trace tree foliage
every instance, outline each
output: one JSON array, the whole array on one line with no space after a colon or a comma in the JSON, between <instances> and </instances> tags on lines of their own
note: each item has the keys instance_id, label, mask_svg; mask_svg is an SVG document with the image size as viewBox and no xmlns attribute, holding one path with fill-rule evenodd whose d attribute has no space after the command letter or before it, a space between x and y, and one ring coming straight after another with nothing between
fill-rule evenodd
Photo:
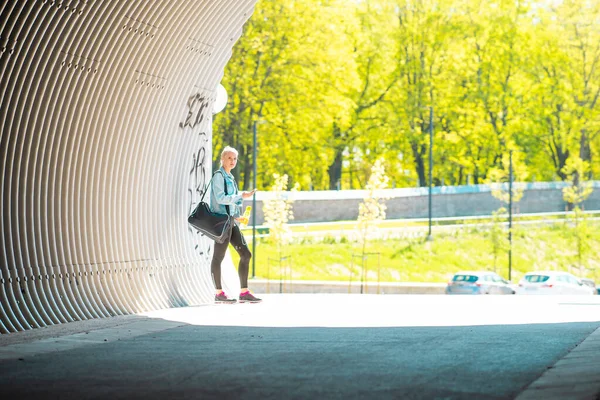
<instances>
[{"instance_id":1,"label":"tree foliage","mask_svg":"<svg viewBox=\"0 0 600 400\"><path fill-rule=\"evenodd\" d=\"M389 178L385 172L385 168L382 159L377 159L371 169L371 174L368 182L366 186L366 194L363 201L359 206L359 214L357 224L357 228L359 235L359 240L363 248L363 254L370 234L372 234L378 222L385 220L386 210L385 201L386 197L381 190L388 188Z\"/></svg>"},{"instance_id":2,"label":"tree foliage","mask_svg":"<svg viewBox=\"0 0 600 400\"><path fill-rule=\"evenodd\" d=\"M263 211L265 220L265 224L269 229L269 238L276 245L279 250L291 240L292 233L287 223L294 218L292 206L293 200L287 197L286 189L288 184L288 175L282 175L274 174L274 183L271 189L271 197L263 202Z\"/></svg>"},{"instance_id":3,"label":"tree foliage","mask_svg":"<svg viewBox=\"0 0 600 400\"><path fill-rule=\"evenodd\" d=\"M591 183L584 180L589 168L588 164L580 158L576 156L572 156L567 161L565 166L561 172L568 178L569 185L563 189L563 197L569 206L573 208L571 216L572 228L569 233L572 235L575 241L577 264L579 267L579 274L582 275L584 266L583 261L586 255L591 248L589 226L587 222L585 214L582 212L581 205L591 194L593 190Z\"/></svg>"},{"instance_id":4,"label":"tree foliage","mask_svg":"<svg viewBox=\"0 0 600 400\"><path fill-rule=\"evenodd\" d=\"M486 183L490 185L493 196L503 203L508 205L512 199L513 204L519 202L522 198L524 194L524 189L523 185L515 182L522 182L526 180L528 176L527 168L517 152L512 155L512 164L511 166L510 153L502 157L501 167L494 167L490 169ZM509 185L511 177L511 168L513 184Z\"/></svg>"},{"instance_id":5,"label":"tree foliage","mask_svg":"<svg viewBox=\"0 0 600 400\"><path fill-rule=\"evenodd\" d=\"M384 159L393 186L427 186L428 178L429 130L433 130L433 183L453 185L488 182L504 169L509 149L523 155L518 164L527 170L530 178L539 181L567 179L564 169L571 156L577 156L590 165L586 180L600 176L600 52L600 2L575 0L527 2L510 0L483 2L479 0L367 0L356 2L341 0L285 0L258 3L224 71L223 83L230 97L226 110L215 116L213 142L216 155L227 144L239 149L238 178L244 188L249 188L252 176L252 126L257 121L258 135L257 183L259 188L272 186L274 173L286 174L303 189L364 188L370 174L370 166L379 158ZM430 124L430 106L434 116Z\"/></svg>"},{"instance_id":6,"label":"tree foliage","mask_svg":"<svg viewBox=\"0 0 600 400\"><path fill-rule=\"evenodd\" d=\"M584 180L589 170L589 164L576 156L568 158L565 166L562 171L567 178L569 185L563 189L563 197L566 202L574 207L581 208L580 205L590 196L593 191L592 183Z\"/></svg>"},{"instance_id":7,"label":"tree foliage","mask_svg":"<svg viewBox=\"0 0 600 400\"><path fill-rule=\"evenodd\" d=\"M503 223L507 209L502 207L492 213L492 223L489 234L491 249L491 253L493 256L493 271L497 273L498 259L509 247L506 231L503 226Z\"/></svg>"}]
</instances>

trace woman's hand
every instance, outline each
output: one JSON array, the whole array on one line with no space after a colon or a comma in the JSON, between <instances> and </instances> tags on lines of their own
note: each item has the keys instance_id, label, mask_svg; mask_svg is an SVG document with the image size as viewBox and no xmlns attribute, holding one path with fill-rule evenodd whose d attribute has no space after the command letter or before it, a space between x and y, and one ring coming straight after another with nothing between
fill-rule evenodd
<instances>
[{"instance_id":1,"label":"woman's hand","mask_svg":"<svg viewBox=\"0 0 600 400\"><path fill-rule=\"evenodd\" d=\"M246 191L242 192L242 198L245 199L252 197L256 191L256 189L251 190L253 191Z\"/></svg>"}]
</instances>

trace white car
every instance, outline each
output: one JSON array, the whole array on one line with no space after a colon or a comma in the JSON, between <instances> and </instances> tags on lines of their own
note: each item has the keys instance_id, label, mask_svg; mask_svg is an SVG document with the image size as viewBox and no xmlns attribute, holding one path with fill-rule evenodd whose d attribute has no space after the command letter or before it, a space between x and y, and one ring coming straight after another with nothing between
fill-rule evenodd
<instances>
[{"instance_id":1,"label":"white car","mask_svg":"<svg viewBox=\"0 0 600 400\"><path fill-rule=\"evenodd\" d=\"M591 289L594 295L597 295L598 293L594 280L590 279L582 278L581 280L583 284L589 286Z\"/></svg>"},{"instance_id":2,"label":"white car","mask_svg":"<svg viewBox=\"0 0 600 400\"><path fill-rule=\"evenodd\" d=\"M540 271L527 273L521 280L517 288L516 294L535 295L545 294L552 295L592 295L593 293L589 286L585 285L575 276L567 272L555 271Z\"/></svg>"}]
</instances>

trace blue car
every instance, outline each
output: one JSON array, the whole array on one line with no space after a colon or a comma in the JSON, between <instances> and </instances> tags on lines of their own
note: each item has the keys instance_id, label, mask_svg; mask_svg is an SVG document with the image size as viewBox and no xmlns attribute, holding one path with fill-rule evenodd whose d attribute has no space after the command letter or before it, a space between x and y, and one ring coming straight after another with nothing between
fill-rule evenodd
<instances>
[{"instance_id":1,"label":"blue car","mask_svg":"<svg viewBox=\"0 0 600 400\"><path fill-rule=\"evenodd\" d=\"M456 274L453 277L448 283L444 293L449 294L471 294L475 295L482 294L515 294L515 287L509 282L496 273L488 271L464 271Z\"/></svg>"}]
</instances>

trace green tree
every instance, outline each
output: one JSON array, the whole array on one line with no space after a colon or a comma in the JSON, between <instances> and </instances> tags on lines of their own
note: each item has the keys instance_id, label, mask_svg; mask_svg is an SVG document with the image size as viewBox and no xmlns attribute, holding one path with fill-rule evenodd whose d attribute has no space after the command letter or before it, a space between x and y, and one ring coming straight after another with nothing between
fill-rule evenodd
<instances>
[{"instance_id":1,"label":"green tree","mask_svg":"<svg viewBox=\"0 0 600 400\"><path fill-rule=\"evenodd\" d=\"M563 171L563 172L568 179L569 185L563 189L563 198L568 204L570 208L581 208L580 205L590 196L593 191L593 188L591 182L586 181L585 178L589 170L589 164L577 156L573 156L568 159Z\"/></svg>"},{"instance_id":2,"label":"green tree","mask_svg":"<svg viewBox=\"0 0 600 400\"><path fill-rule=\"evenodd\" d=\"M490 168L502 167L503 156L514 143L516 133L521 129L520 98L523 94L520 89L523 85L525 77L521 72L521 54L526 51L521 26L526 19L528 10L521 2L499 1L482 8L482 3L476 1L467 3L462 27L464 32L467 58L463 59L460 66L467 72L464 77L463 86L464 104L474 111L466 111L463 106L462 113L471 118L472 127L466 140L467 155L471 160L473 179L476 184L484 181Z\"/></svg>"},{"instance_id":3,"label":"green tree","mask_svg":"<svg viewBox=\"0 0 600 400\"><path fill-rule=\"evenodd\" d=\"M506 205L510 204L511 198L511 190L509 189L510 173L512 167L512 176L513 181L512 188L512 199L513 205L521 200L524 194L524 183L528 176L527 168L525 164L521 159L521 153L515 152L512 157L512 166L510 164L510 154L504 154L501 161L501 168L492 168L490 169L486 183L490 185L492 195Z\"/></svg>"},{"instance_id":4,"label":"green tree","mask_svg":"<svg viewBox=\"0 0 600 400\"><path fill-rule=\"evenodd\" d=\"M533 153L542 149L551 162L551 168L545 168L550 174L541 173L544 178L551 179L555 176L565 179L566 177L562 171L569 157L576 145L576 119L573 112L575 106L570 92L572 85L570 69L565 67L569 64L569 56L557 37L555 31L556 27L544 24L536 29L533 41L534 52L528 68L530 75L530 91L531 95L528 99L527 106L530 111L532 127L529 131L530 139L525 141L526 149L532 149ZM538 171L547 166L541 165ZM544 146L540 149L540 143Z\"/></svg>"},{"instance_id":5,"label":"green tree","mask_svg":"<svg viewBox=\"0 0 600 400\"><path fill-rule=\"evenodd\" d=\"M566 0L561 2L551 3L536 10L535 36L532 37L532 63L528 66L531 81L530 114L535 125L529 132L530 141L543 143L545 152L551 158L554 174L567 181L564 169L569 156L577 155L585 161L591 162L593 154L593 144L600 135L600 111L597 106L600 93L600 33L597 28L597 22L600 15L600 4L594 2ZM542 160L536 160L536 168L541 171L547 170ZM544 176L551 180L553 176Z\"/></svg>"},{"instance_id":6,"label":"green tree","mask_svg":"<svg viewBox=\"0 0 600 400\"><path fill-rule=\"evenodd\" d=\"M357 222L357 228L359 235L359 242L362 248L364 254L369 237L376 229L379 222L385 220L386 210L385 200L387 199L382 190L387 188L389 184L389 178L386 174L384 165L382 159L378 159L373 165L371 169L371 174L368 182L366 186L366 193L362 203L359 206L359 214Z\"/></svg>"},{"instance_id":7,"label":"green tree","mask_svg":"<svg viewBox=\"0 0 600 400\"><path fill-rule=\"evenodd\" d=\"M357 3L355 10L349 9L348 12L352 12L356 25L344 31L348 41L352 44L352 51L346 55L355 61L357 79L354 85L337 88L348 107L335 116L331 125L326 145L329 151L328 165L327 169L329 180L328 189L335 189L342 180L344 161L348 162L349 175L353 172L353 160L358 166L356 178L360 181L363 176L365 182L369 173L368 168L372 160L384 149L376 145L382 143L378 138L384 120L378 110L398 80L395 64L388 62L395 52L395 44L391 37L392 5L381 1L369 0ZM353 180L350 176L348 188L353 188Z\"/></svg>"},{"instance_id":8,"label":"green tree","mask_svg":"<svg viewBox=\"0 0 600 400\"><path fill-rule=\"evenodd\" d=\"M577 155L591 166L586 180L600 174L600 140L600 30L596 29L600 13L599 1L526 2L506 0L483 2L476 0L373 0L350 2L344 0L259 2L224 71L223 83L230 96L225 111L215 116L213 142L215 158L225 144L239 149L239 167L235 170L242 187L249 187L252 176L252 125L258 121L258 188L271 186L274 173L286 174L304 189L335 189L340 181L344 188L361 188L367 181L372 163L383 157L394 186L428 186L429 106L434 107L434 185L487 182L492 171L503 168L503 158L510 149L522 151L524 165L536 180L566 179L563 169L570 156Z\"/></svg>"},{"instance_id":9,"label":"green tree","mask_svg":"<svg viewBox=\"0 0 600 400\"><path fill-rule=\"evenodd\" d=\"M573 156L568 159L563 171L568 180L569 185L563 189L563 198L572 209L571 220L573 224L572 233L576 244L577 264L579 267L580 276L583 276L583 260L586 254L590 249L590 233L588 224L580 206L591 194L593 190L591 183L584 180L589 168L587 163L577 156Z\"/></svg>"},{"instance_id":10,"label":"green tree","mask_svg":"<svg viewBox=\"0 0 600 400\"><path fill-rule=\"evenodd\" d=\"M385 220L386 210L385 200L388 198L383 194L382 190L387 188L389 183L389 179L385 172L385 168L382 159L378 159L373 165L371 169L371 173L366 188L366 194L363 201L359 206L359 214L357 222L357 227L359 242L361 249L361 283L366 281L367 272L365 267L365 263L367 255L367 243L376 230L379 222Z\"/></svg>"},{"instance_id":11,"label":"green tree","mask_svg":"<svg viewBox=\"0 0 600 400\"><path fill-rule=\"evenodd\" d=\"M401 1L396 2L394 13L395 18L393 35L397 43L397 50L395 60L398 66L399 81L390 97L387 109L389 130L388 143L392 148L400 149L412 161L418 187L428 185L426 166L429 148L429 107L433 106L438 111L439 99L450 79L446 65L452 63L453 55L452 49L453 37L458 33L452 21L451 1L426 0L417 2Z\"/></svg>"},{"instance_id":12,"label":"green tree","mask_svg":"<svg viewBox=\"0 0 600 400\"><path fill-rule=\"evenodd\" d=\"M275 247L277 256L274 260L278 263L281 282L283 282L283 277L288 275L291 280L292 271L291 264L291 255L288 250L284 255L284 249L289 249L289 245L292 239L292 232L287 223L294 218L292 205L293 201L286 190L288 185L288 175L273 174L274 183L268 195L269 197L263 201L263 212L265 221L265 225L269 228L269 240ZM272 259L267 260L267 276L270 280L270 263ZM297 183L291 191L297 191ZM284 290L282 285L279 290Z\"/></svg>"},{"instance_id":13,"label":"green tree","mask_svg":"<svg viewBox=\"0 0 600 400\"><path fill-rule=\"evenodd\" d=\"M572 91L571 95L574 103L574 112L575 116L579 150L579 157L588 163L592 163L592 151L591 147L593 140L600 135L600 110L597 106L600 98L600 31L597 26L600 18L600 3L596 1L565 0L557 5L553 13L557 18L557 24L561 27L558 31L563 39L568 58L566 64L569 68ZM588 174L592 171L588 170Z\"/></svg>"},{"instance_id":14,"label":"green tree","mask_svg":"<svg viewBox=\"0 0 600 400\"><path fill-rule=\"evenodd\" d=\"M287 191L288 179L287 175L282 175L274 174L274 183L270 191L268 199L264 200L263 205L263 209L265 224L269 229L269 238L276 246L279 256L282 257L282 248L290 242L292 237L288 222L293 219L293 207L292 209L293 200L289 198ZM297 190L297 184L293 190Z\"/></svg>"},{"instance_id":15,"label":"green tree","mask_svg":"<svg viewBox=\"0 0 600 400\"><path fill-rule=\"evenodd\" d=\"M494 257L494 271L496 268L497 256L501 251L505 250L508 239L501 239L502 231L499 225L499 220L501 215L506 215L507 207L512 207L521 200L524 194L524 182L528 176L527 168L520 158L521 153L514 153L511 166L510 153L504 155L501 162L502 168L492 168L489 172L486 182L490 185L492 195L506 205L501 207L493 213L493 226L491 234L492 245ZM515 228L509 225L508 232L509 237L513 235ZM510 186L511 172L511 167L513 183Z\"/></svg>"},{"instance_id":16,"label":"green tree","mask_svg":"<svg viewBox=\"0 0 600 400\"><path fill-rule=\"evenodd\" d=\"M231 60L224 71L223 83L229 94L229 101L225 110L216 116L213 138L215 154L225 145L232 145L239 150L239 168L234 171L241 176L242 187L249 187L252 168L252 125L256 121L268 123L259 125L258 146L259 150L257 186L270 186L273 174L285 171L295 181L307 188L311 184L319 188L322 183L322 164L327 162L327 155L317 143L325 143L327 130L346 108L345 99L337 92L355 83L353 58L347 57L351 47L344 34L345 27L353 27L353 20L346 15L341 1L330 1L326 4L314 0L300 1L285 0L281 2L259 2L252 17L244 27L244 33L234 48Z\"/></svg>"},{"instance_id":17,"label":"green tree","mask_svg":"<svg viewBox=\"0 0 600 400\"><path fill-rule=\"evenodd\" d=\"M508 249L508 241L503 226L504 220L507 210L503 207L502 207L492 213L492 225L490 231L490 240L493 259L493 271L496 272L497 270L498 259L502 253Z\"/></svg>"}]
</instances>

